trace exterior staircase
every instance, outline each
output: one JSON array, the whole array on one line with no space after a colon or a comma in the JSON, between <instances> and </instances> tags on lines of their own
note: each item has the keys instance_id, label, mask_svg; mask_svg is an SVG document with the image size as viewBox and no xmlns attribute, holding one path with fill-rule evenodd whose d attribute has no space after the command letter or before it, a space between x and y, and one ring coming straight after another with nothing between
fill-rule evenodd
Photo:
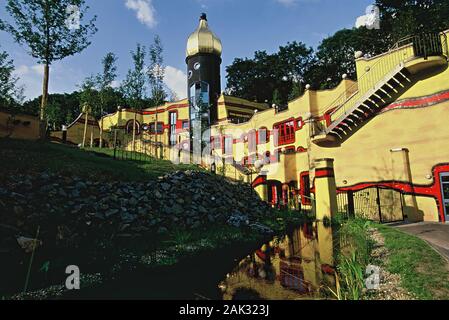
<instances>
[{"instance_id":1,"label":"exterior staircase","mask_svg":"<svg viewBox=\"0 0 449 320\"><path fill-rule=\"evenodd\" d=\"M322 115L313 121L311 129L311 140L316 144L340 143L346 139L385 106L393 101L413 83L413 75L418 73L422 70L435 66L447 64L447 45L445 41L446 37L439 34L427 34L418 36L409 37L399 42L388 52L372 59L368 62L364 73L359 77L357 82L330 105ZM348 97L347 92L355 92Z\"/></svg>"}]
</instances>

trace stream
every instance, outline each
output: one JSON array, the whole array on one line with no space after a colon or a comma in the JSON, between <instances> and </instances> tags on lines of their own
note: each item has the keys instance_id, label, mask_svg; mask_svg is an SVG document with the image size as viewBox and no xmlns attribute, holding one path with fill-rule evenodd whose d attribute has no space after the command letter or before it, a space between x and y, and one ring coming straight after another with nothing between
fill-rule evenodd
<instances>
[{"instance_id":1,"label":"stream","mask_svg":"<svg viewBox=\"0 0 449 320\"><path fill-rule=\"evenodd\" d=\"M321 222L311 222L289 229L285 235L275 237L261 246L243 244L204 253L187 258L172 266L149 268L142 267L120 274L120 278L103 284L98 287L72 291L62 298L66 299L192 299L196 300L211 299L215 300L264 299L272 300L313 299L326 298L321 294L325 288L333 288L335 284L334 273L334 254L337 250L332 227L326 226Z\"/></svg>"}]
</instances>

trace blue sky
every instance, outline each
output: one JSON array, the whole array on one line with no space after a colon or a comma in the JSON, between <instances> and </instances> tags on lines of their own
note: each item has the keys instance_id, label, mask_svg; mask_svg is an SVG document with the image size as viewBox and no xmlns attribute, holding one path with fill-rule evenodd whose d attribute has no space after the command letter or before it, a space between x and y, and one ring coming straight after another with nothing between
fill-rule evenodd
<instances>
[{"instance_id":1,"label":"blue sky","mask_svg":"<svg viewBox=\"0 0 449 320\"><path fill-rule=\"evenodd\" d=\"M301 41L315 48L323 38L342 28L352 28L358 16L365 15L365 10L374 0L87 0L90 10L90 15L96 14L98 18L97 22L98 32L92 39L92 45L80 54L65 59L54 64L51 69L50 92L72 92L86 77L101 70L100 61L107 52L112 51L118 56L118 82L122 81L131 65L130 50L133 50L138 42L149 47L155 34L159 34L164 45L164 55L166 68L166 84L181 98L186 96L185 83L185 49L187 36L198 26L198 19L201 12L207 12L210 27L221 39L224 47L222 68L223 88L225 87L225 66L230 64L237 57L251 57L256 50L276 51L279 46L291 41ZM9 34L0 31L0 44L2 49L7 51L14 60L17 75L21 78L20 83L25 85L26 98L33 98L40 95L43 69L28 55L26 50L13 42ZM5 17L4 5L0 3L0 16Z\"/></svg>"}]
</instances>

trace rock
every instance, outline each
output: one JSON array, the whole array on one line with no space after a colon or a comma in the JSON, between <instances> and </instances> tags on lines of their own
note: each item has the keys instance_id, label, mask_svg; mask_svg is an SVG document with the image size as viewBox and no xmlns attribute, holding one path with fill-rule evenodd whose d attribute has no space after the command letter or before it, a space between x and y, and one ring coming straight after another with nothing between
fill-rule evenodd
<instances>
[{"instance_id":1,"label":"rock","mask_svg":"<svg viewBox=\"0 0 449 320\"><path fill-rule=\"evenodd\" d=\"M42 245L42 241L36 239L24 237L22 236L17 238L17 241L19 245L26 253L30 253Z\"/></svg>"},{"instance_id":2,"label":"rock","mask_svg":"<svg viewBox=\"0 0 449 320\"><path fill-rule=\"evenodd\" d=\"M120 232L122 232L131 226L129 225L131 224L122 224L119 229Z\"/></svg>"},{"instance_id":3,"label":"rock","mask_svg":"<svg viewBox=\"0 0 449 320\"><path fill-rule=\"evenodd\" d=\"M245 215L238 213L233 213L235 214L231 215L227 221L227 224L239 228L243 226L247 226L249 223L249 219L247 215Z\"/></svg>"},{"instance_id":4,"label":"rock","mask_svg":"<svg viewBox=\"0 0 449 320\"><path fill-rule=\"evenodd\" d=\"M14 206L14 208L13 209L15 214L19 215L23 214L24 211L22 207L20 206Z\"/></svg>"},{"instance_id":5,"label":"rock","mask_svg":"<svg viewBox=\"0 0 449 320\"><path fill-rule=\"evenodd\" d=\"M122 212L121 214L121 218L123 222L127 223L131 223L136 220L137 217L134 215L130 214L126 212Z\"/></svg>"},{"instance_id":6,"label":"rock","mask_svg":"<svg viewBox=\"0 0 449 320\"><path fill-rule=\"evenodd\" d=\"M162 190L167 191L170 189L170 185L167 183L161 183L160 185L162 189Z\"/></svg>"},{"instance_id":7,"label":"rock","mask_svg":"<svg viewBox=\"0 0 449 320\"><path fill-rule=\"evenodd\" d=\"M107 211L106 210L105 217L108 218L119 213L119 210L115 209L112 209Z\"/></svg>"},{"instance_id":8,"label":"rock","mask_svg":"<svg viewBox=\"0 0 449 320\"><path fill-rule=\"evenodd\" d=\"M3 196L8 194L8 191L6 189L2 188L0 188L0 196Z\"/></svg>"},{"instance_id":9,"label":"rock","mask_svg":"<svg viewBox=\"0 0 449 320\"><path fill-rule=\"evenodd\" d=\"M129 201L129 204L132 206L136 206L138 204L138 200L137 199L133 197L133 199L132 197Z\"/></svg>"},{"instance_id":10,"label":"rock","mask_svg":"<svg viewBox=\"0 0 449 320\"><path fill-rule=\"evenodd\" d=\"M162 198L162 194L158 191L156 190L154 194L156 198L161 199Z\"/></svg>"},{"instance_id":11,"label":"rock","mask_svg":"<svg viewBox=\"0 0 449 320\"><path fill-rule=\"evenodd\" d=\"M198 221L197 221L195 222L191 225L192 230L193 229L195 229L200 227L201 225L202 224Z\"/></svg>"},{"instance_id":12,"label":"rock","mask_svg":"<svg viewBox=\"0 0 449 320\"><path fill-rule=\"evenodd\" d=\"M260 223L253 223L249 225L250 229L256 232L261 234L265 234L270 235L274 233L274 231L270 228Z\"/></svg>"},{"instance_id":13,"label":"rock","mask_svg":"<svg viewBox=\"0 0 449 320\"><path fill-rule=\"evenodd\" d=\"M172 206L171 213L177 215L181 214L184 211L182 207L176 204Z\"/></svg>"},{"instance_id":14,"label":"rock","mask_svg":"<svg viewBox=\"0 0 449 320\"><path fill-rule=\"evenodd\" d=\"M157 234L166 234L168 231L169 230L165 227L159 227L157 232L159 233Z\"/></svg>"},{"instance_id":15,"label":"rock","mask_svg":"<svg viewBox=\"0 0 449 320\"><path fill-rule=\"evenodd\" d=\"M80 181L75 184L75 188L81 190L86 189L87 187L86 183L85 183L81 181Z\"/></svg>"}]
</instances>

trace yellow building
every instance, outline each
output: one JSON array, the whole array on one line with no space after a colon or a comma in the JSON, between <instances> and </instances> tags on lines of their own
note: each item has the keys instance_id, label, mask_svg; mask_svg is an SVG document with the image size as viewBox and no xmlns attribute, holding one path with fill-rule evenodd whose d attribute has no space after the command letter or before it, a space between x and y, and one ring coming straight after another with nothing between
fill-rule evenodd
<instances>
[{"instance_id":1,"label":"yellow building","mask_svg":"<svg viewBox=\"0 0 449 320\"><path fill-rule=\"evenodd\" d=\"M187 49L188 81L188 99L140 111L122 109L99 120L99 134L92 139L102 139L107 146L120 145L132 150L149 153L176 161L190 161L192 133L199 112L195 100L202 99L210 107L205 115L210 126L210 150L204 153L200 162L231 178L250 182L263 199L277 206L304 207L314 203L317 178L331 178L337 186L338 210L352 214L361 214L382 222L408 219L412 221L447 221L449 217L449 130L447 124L449 109L448 32L405 39L389 51L376 57L366 58L359 51L356 55L357 82L344 77L339 85L332 90L314 91L308 86L303 96L289 102L287 109L279 111L266 105L224 95L218 92L222 45L218 38L208 29L207 20L203 14L198 28L189 38ZM319 161L330 164L316 168ZM150 140L150 150L145 142Z\"/></svg>"},{"instance_id":2,"label":"yellow building","mask_svg":"<svg viewBox=\"0 0 449 320\"><path fill-rule=\"evenodd\" d=\"M370 218L385 222L406 219L413 221L446 221L449 217L449 149L446 145L449 140L449 131L446 123L449 118L449 104L448 31L441 34L411 37L388 52L374 58L364 58L359 52L356 60L358 83L344 78L334 90L320 91L307 90L304 95L288 104L288 109L281 112L271 109L255 113L248 122L213 126L216 136L222 137L222 143L214 146L216 152L257 170L260 174L251 182L262 197L274 204L287 204L298 195L303 205L309 204L315 190L315 180L320 177L334 177L337 187L339 211L362 214ZM315 163L320 159L334 159L334 167L315 170Z\"/></svg>"}]
</instances>

